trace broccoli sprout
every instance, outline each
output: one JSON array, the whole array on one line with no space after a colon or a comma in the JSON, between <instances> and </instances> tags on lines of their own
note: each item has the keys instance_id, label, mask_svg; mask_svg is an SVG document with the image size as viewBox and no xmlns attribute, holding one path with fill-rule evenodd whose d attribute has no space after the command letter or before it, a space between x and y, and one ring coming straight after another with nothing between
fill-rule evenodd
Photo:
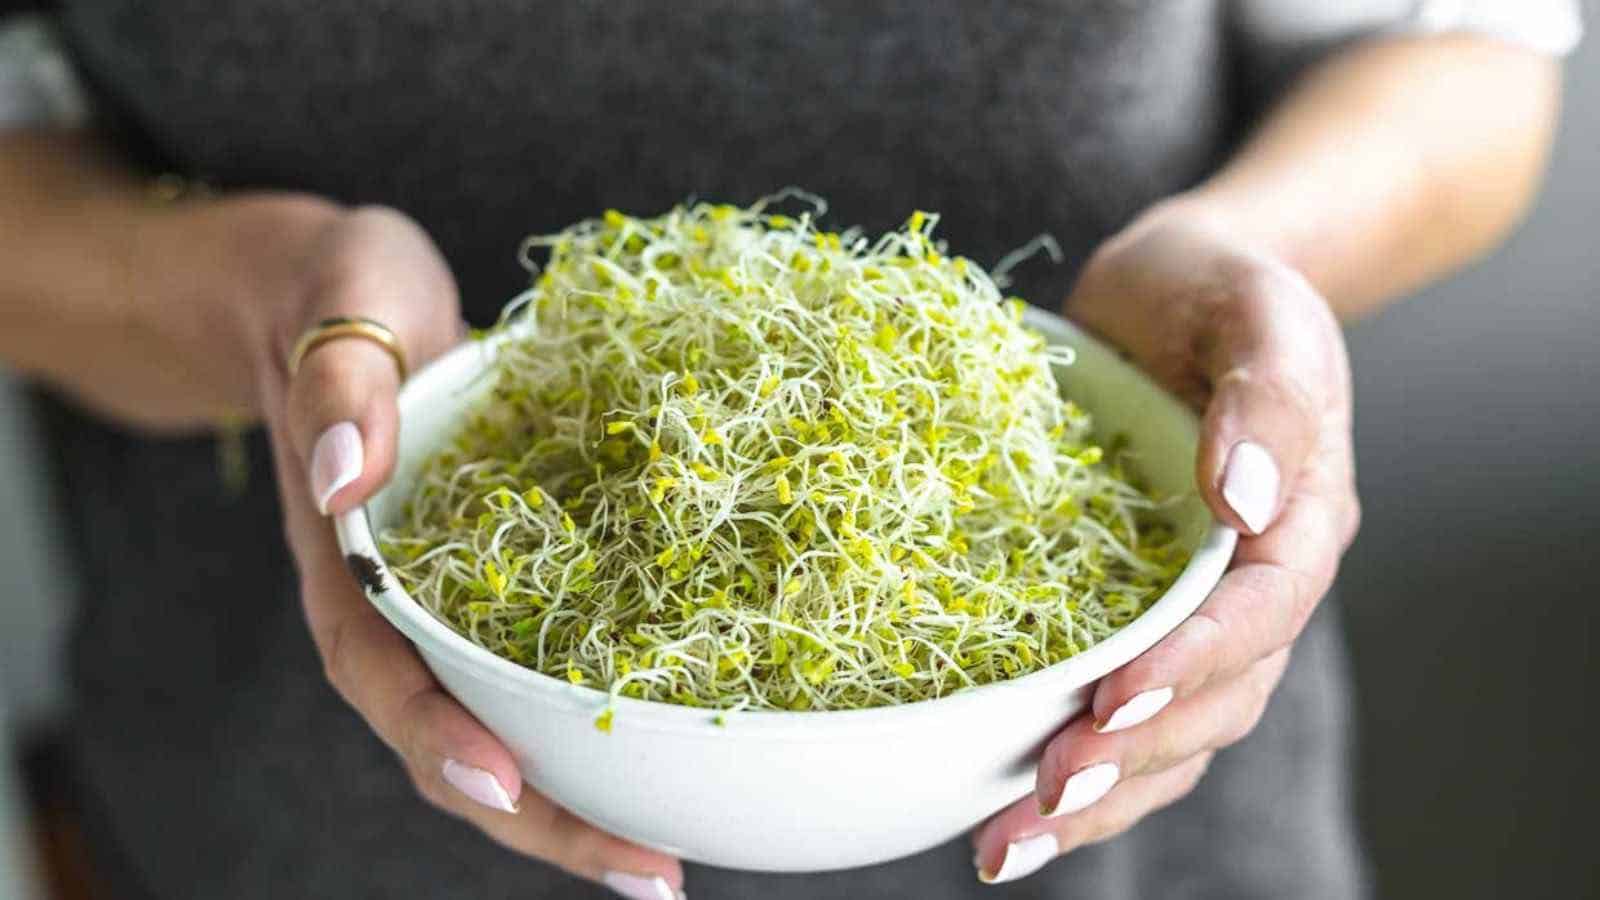
<instances>
[{"instance_id":1,"label":"broccoli sprout","mask_svg":"<svg viewBox=\"0 0 1600 900\"><path fill-rule=\"evenodd\" d=\"M784 216L765 200L748 208L696 203L647 219L616 212L528 242L523 254L548 249L549 259L503 317L490 397L471 411L454 442L427 463L401 524L384 534L384 551L400 581L416 599L474 643L531 669L619 696L718 709L836 710L919 701L1033 672L1083 651L1138 616L1170 584L1185 559L1155 500L1136 486L1122 453L1094 444L1089 414L1064 396L1056 375L1073 357L1021 323L1022 300L1004 299L992 276L932 238L938 216L914 212L902 227L880 237L820 230L811 211ZM611 730L609 706L595 725Z\"/></svg>"}]
</instances>

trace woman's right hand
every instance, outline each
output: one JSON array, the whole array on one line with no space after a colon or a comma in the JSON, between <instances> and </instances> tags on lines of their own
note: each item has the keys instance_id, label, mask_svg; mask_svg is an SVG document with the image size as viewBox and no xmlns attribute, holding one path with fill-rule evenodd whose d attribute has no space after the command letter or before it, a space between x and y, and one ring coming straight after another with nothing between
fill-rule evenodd
<instances>
[{"instance_id":1,"label":"woman's right hand","mask_svg":"<svg viewBox=\"0 0 1600 900\"><path fill-rule=\"evenodd\" d=\"M385 324L398 335L410 365L420 366L463 339L456 289L445 261L421 227L398 211L380 208L344 210L316 201L256 197L224 200L173 211L174 222L185 216L251 236L261 261L256 302L238 305L237 332L253 377L255 409L270 432L286 535L296 561L304 612L330 682L400 758L421 795L434 805L471 822L502 845L606 884L626 897L672 900L683 882L679 861L600 831L523 785L517 764L507 748L439 685L407 640L384 620L358 589L337 548L329 517L359 506L389 478L396 454L398 371L394 361L378 344L362 339L335 339L310 352L292 378L285 361L298 335L317 322L332 316L363 316Z\"/></svg>"}]
</instances>

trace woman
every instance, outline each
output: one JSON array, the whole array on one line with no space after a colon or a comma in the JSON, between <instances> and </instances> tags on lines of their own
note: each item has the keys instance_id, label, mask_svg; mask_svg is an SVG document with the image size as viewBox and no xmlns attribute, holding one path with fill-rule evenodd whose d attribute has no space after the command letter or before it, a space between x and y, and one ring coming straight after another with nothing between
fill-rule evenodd
<instances>
[{"instance_id":1,"label":"woman","mask_svg":"<svg viewBox=\"0 0 1600 900\"><path fill-rule=\"evenodd\" d=\"M1574 4L1480 5L1476 12L1250 0L1172 4L734 4L401 4L65 2L59 32L93 99L99 127L14 130L0 144L0 355L49 390L48 419L87 589L76 645L77 741L98 863L125 896L600 896L603 885L627 897L970 897L1005 882L1012 896L1344 897L1361 893L1363 879L1346 809L1342 657L1329 615L1313 616L1355 528L1348 369L1338 324L1466 263L1500 241L1532 199L1556 116L1560 56L1578 35ZM1019 286L1114 342L1205 413L1196 484L1218 516L1244 533L1235 566L1196 617L1098 687L1091 709L1046 750L1035 793L976 827L971 840L867 870L784 878L696 869L588 826L524 786L506 749L439 689L406 642L369 609L341 565L326 519L371 495L393 463L397 366L380 340L329 340L290 377L285 361L296 340L328 315L365 316L388 325L412 366L442 353L518 288L517 239L611 207L656 212L692 193L743 202L792 183L830 197L838 220L882 229L915 207L941 210L950 244L989 262L1043 230L1057 236L1069 263ZM239 417L263 423L270 449L252 448L257 475L237 498L222 490L206 428ZM189 202L151 203L147 177L166 170L207 178L218 193ZM454 818L428 814L414 792Z\"/></svg>"}]
</instances>

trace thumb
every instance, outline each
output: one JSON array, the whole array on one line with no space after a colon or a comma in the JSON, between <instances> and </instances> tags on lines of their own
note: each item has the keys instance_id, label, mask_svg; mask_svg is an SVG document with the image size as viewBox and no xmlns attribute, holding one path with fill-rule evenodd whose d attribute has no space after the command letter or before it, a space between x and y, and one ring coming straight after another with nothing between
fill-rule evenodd
<instances>
[{"instance_id":1,"label":"thumb","mask_svg":"<svg viewBox=\"0 0 1600 900\"><path fill-rule=\"evenodd\" d=\"M1213 308L1200 342L1200 365L1212 388L1202 421L1196 480L1210 507L1223 520L1253 535L1266 531L1277 516L1302 467L1318 445L1325 414L1334 407L1334 397L1347 383L1336 348L1338 326L1325 302L1299 274L1280 266L1252 276L1249 284Z\"/></svg>"},{"instance_id":2,"label":"thumb","mask_svg":"<svg viewBox=\"0 0 1600 900\"><path fill-rule=\"evenodd\" d=\"M455 285L443 260L423 230L404 215L387 209L368 208L355 211L331 230L310 275L313 288L306 306L281 328L291 346L298 335L326 319L338 317L364 318L380 324L392 332L407 366L421 366L461 340L463 331ZM396 403L402 372L384 342L361 336L342 336L323 341L305 354L288 384L286 422L291 447L303 462L312 499L323 515L337 514L359 505L388 479L394 464L399 423Z\"/></svg>"}]
</instances>

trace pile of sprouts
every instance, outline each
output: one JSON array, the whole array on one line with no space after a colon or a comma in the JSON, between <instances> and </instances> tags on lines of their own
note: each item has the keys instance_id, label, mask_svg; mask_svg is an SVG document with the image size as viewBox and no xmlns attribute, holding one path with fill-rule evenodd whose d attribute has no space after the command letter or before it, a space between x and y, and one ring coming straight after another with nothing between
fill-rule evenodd
<instances>
[{"instance_id":1,"label":"pile of sprouts","mask_svg":"<svg viewBox=\"0 0 1600 900\"><path fill-rule=\"evenodd\" d=\"M1156 501L1133 484L1122 452L1092 443L1090 416L1063 395L1053 371L1073 358L1021 323L1022 300L1003 298L994 278L932 238L937 216L916 211L901 228L878 238L820 230L811 211L786 217L766 202L747 208L697 203L648 219L616 212L528 242L523 255L547 249L548 261L488 336L496 341L492 394L471 411L455 441L427 464L400 525L384 534L384 551L399 579L417 600L476 644L534 670L621 696L718 710L715 720L739 709L838 710L920 701L1025 674L1080 653L1141 614L1171 581L1184 561ZM595 725L609 731L614 707L608 700Z\"/></svg>"}]
</instances>

